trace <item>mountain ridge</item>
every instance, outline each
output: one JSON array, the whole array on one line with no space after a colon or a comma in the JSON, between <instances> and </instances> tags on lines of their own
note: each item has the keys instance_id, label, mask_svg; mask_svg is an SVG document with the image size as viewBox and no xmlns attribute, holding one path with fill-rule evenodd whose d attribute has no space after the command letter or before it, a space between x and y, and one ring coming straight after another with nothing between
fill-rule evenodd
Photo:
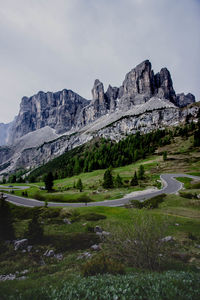
<instances>
[{"instance_id":1,"label":"mountain ridge","mask_svg":"<svg viewBox=\"0 0 200 300\"><path fill-rule=\"evenodd\" d=\"M100 80L96 79L92 91L92 100L85 99L73 91L65 89L54 93L50 92L45 93L41 91L31 97L23 97L22 100L19 113L11 125L7 136L3 135L5 140L10 147L10 152L0 149L0 165L10 163L8 167L0 172L11 172L16 168L26 168L35 167L43 161L47 161L62 153L82 144L97 136L119 140L126 134L133 134L138 130L145 133L155 129L177 124L184 121L189 113L195 119L198 113L199 107L195 105L195 97L190 92L186 95L183 93L176 95L170 73L166 67L154 75L150 61L146 60L127 73L121 87L112 87L110 84L105 92L103 84ZM194 104L194 107L187 110L188 104ZM48 146L43 144L48 141ZM28 139L32 139L31 143Z\"/></svg>"}]
</instances>

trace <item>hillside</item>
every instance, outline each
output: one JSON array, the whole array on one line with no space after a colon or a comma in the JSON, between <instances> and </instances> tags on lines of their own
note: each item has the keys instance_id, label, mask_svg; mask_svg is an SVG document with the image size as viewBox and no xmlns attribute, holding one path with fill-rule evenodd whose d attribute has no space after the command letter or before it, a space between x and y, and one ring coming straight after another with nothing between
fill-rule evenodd
<instances>
[{"instance_id":1,"label":"hillside","mask_svg":"<svg viewBox=\"0 0 200 300\"><path fill-rule=\"evenodd\" d=\"M38 299L75 299L81 299L94 297L102 299L112 299L116 295L125 299L132 297L144 299L172 299L176 297L180 299L199 299L200 293L199 287L200 279L199 275L200 261L199 251L200 237L199 233L200 219L199 199L200 187L199 183L187 178L178 178L185 185L178 195L170 195L164 196L163 202L153 209L136 209L131 206L123 207L86 207L73 209L69 208L38 208L18 207L10 204L17 239L27 238L27 231L34 214L37 213L40 223L44 229L44 235L40 240L28 242L34 247L28 252L26 247L14 252L13 244L1 244L0 261L1 274L9 274L22 280L7 280L0 282L0 293L1 299L30 299L34 297ZM184 172L200 175L200 148L194 145L194 130L186 132L184 128L181 128L182 135L176 134L171 138L171 143L157 147L156 153L133 163L113 169L113 176L120 174L125 186L121 188L113 188L106 191L100 188L105 170L98 170L79 174L71 177L55 180L54 185L55 190L59 191L59 195L66 195L67 199L84 194L95 198L92 200L102 199L110 194L110 198L116 197L117 193L125 193L155 185L160 173L171 172ZM130 180L141 164L145 167L145 179L140 181L138 187L130 187ZM100 227L105 232L111 232L107 237L102 238L93 231L96 226ZM29 195L44 183L32 183L30 189L14 193L19 194L27 190ZM72 186L78 179L82 179L84 189L82 193ZM168 236L169 242L159 244L160 239ZM148 261L147 258L146 246L152 251ZM48 257L44 255L47 250L53 250L52 255ZM39 192L46 194L47 199L56 193L49 194L38 189ZM98 251L92 250L94 245L101 245ZM167 150L167 159L163 161L163 154ZM142 247L134 242L136 239L142 243ZM138 228L138 232L134 232L133 228ZM131 244L125 243L128 238ZM99 189L99 193L94 193Z\"/></svg>"}]
</instances>

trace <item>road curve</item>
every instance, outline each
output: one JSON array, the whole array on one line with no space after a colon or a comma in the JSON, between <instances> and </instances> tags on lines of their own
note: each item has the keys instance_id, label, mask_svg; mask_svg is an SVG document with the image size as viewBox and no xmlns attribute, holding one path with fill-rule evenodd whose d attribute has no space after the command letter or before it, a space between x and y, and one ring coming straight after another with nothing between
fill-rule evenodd
<instances>
[{"instance_id":1,"label":"road curve","mask_svg":"<svg viewBox=\"0 0 200 300\"><path fill-rule=\"evenodd\" d=\"M121 206L128 203L129 203L130 200L138 199L136 200L144 200L155 196L164 193L169 194L173 194L177 192L182 188L183 184L175 179L177 177L188 177L193 179L200 180L200 177L184 174L161 174L160 177L163 183L163 188L154 192L151 192L147 194L123 198L118 199L114 200L107 200L99 202L91 202L86 205L88 206L111 206L109 207L117 206ZM40 206L44 206L44 202L38 200L25 198L8 194L6 194L7 198L6 200L16 205L23 206L31 207ZM60 203L48 202L48 206L51 207L84 207L85 205L84 203Z\"/></svg>"}]
</instances>

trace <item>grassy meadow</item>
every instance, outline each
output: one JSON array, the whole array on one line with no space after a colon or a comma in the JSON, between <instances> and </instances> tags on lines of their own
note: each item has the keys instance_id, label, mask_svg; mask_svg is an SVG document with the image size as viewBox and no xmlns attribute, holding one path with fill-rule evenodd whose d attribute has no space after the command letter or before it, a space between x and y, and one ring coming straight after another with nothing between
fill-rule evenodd
<instances>
[{"instance_id":1,"label":"grassy meadow","mask_svg":"<svg viewBox=\"0 0 200 300\"><path fill-rule=\"evenodd\" d=\"M151 209L147 208L141 209L127 207L108 207L56 208L45 207L37 208L19 207L9 203L14 223L16 239L27 238L28 228L35 212L37 212L39 222L45 233L39 242L31 242L32 248L30 252L21 250L15 251L12 243L0 243L0 275L13 274L18 278L25 276L25 279L0 281L0 299L93 299L160 299L190 299L194 300L200 298L200 206L200 183L191 179L178 177L184 185L183 189L176 195L166 195L163 202L159 204L158 208ZM200 175L200 149L192 147L192 138L185 140L179 137L175 137L174 143L158 148L157 153L133 164L113 169L113 176L120 175L124 183L123 187L106 190L102 188L103 175L106 170L101 170L85 173L75 176L54 181L54 192L50 193L39 189L45 184L41 182L29 184L30 188L26 190L29 198L39 198L50 201L77 202L83 194L89 196L93 202L118 198L135 190L140 190L155 186L160 188L159 175L163 173L184 173ZM155 252L156 263L160 256L159 264L148 267L144 265L140 268L134 261L130 259L138 245L137 239L130 240L133 245L124 244L121 257L115 256L117 247L115 236L117 231L121 232L121 238L127 241L129 231L134 234L138 218L142 220L139 225L146 235L145 242L150 251L156 251L153 237L160 232L162 237L171 236L172 240L164 245L164 254ZM130 187L129 181L142 163L145 169L145 179L139 182L138 187ZM111 234L106 238L102 238L94 232L95 226L99 226L105 231ZM62 254L62 259L44 256L45 250L54 250L54 254ZM81 193L73 186L80 177L84 187ZM92 276L85 276L86 271L91 272L95 265L97 273ZM92 251L91 246L95 244L100 245L100 251ZM167 151L167 160L163 161L162 152ZM108 261L110 265L108 271L102 270L103 263L107 268ZM83 256L85 252L91 253L90 259ZM23 191L14 191L15 195L21 195ZM70 220L71 224L65 224L64 219ZM140 255L137 251L135 255ZM106 257L110 258L107 262ZM160 239L156 240L160 243Z\"/></svg>"}]
</instances>

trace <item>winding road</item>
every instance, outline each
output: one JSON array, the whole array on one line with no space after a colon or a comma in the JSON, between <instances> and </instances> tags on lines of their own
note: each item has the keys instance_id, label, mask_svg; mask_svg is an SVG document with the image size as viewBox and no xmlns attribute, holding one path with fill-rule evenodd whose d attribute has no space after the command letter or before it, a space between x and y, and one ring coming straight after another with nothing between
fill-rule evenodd
<instances>
[{"instance_id":1,"label":"winding road","mask_svg":"<svg viewBox=\"0 0 200 300\"><path fill-rule=\"evenodd\" d=\"M176 193L182 188L183 184L174 178L179 177L188 177L196 180L200 180L200 177L184 174L162 174L160 177L163 183L163 188L160 190L158 190L147 193L146 194L144 190L144 194L140 193L140 195L127 197L122 198L114 200L107 200L99 202L91 202L86 205L88 206L111 206L109 207L117 206L121 206L130 202L128 201L135 199L143 201L144 200L155 196L164 193L168 194L172 194ZM6 200L16 205L23 206L31 207L40 206L44 206L44 202L32 199L25 198L8 194L6 194L7 198ZM48 202L48 206L51 207L84 207L85 205L84 203L60 203Z\"/></svg>"}]
</instances>

